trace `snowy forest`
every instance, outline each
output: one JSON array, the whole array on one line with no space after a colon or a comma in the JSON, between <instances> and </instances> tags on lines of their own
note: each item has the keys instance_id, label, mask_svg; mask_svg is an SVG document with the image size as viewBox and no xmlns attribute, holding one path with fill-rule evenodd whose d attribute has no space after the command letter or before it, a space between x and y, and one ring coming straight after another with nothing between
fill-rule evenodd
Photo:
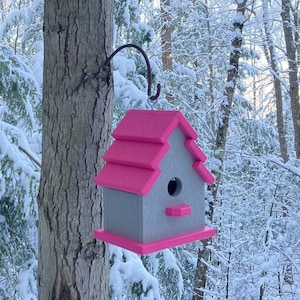
<instances>
[{"instance_id":1,"label":"snowy forest","mask_svg":"<svg viewBox=\"0 0 300 300\"><path fill-rule=\"evenodd\" d=\"M217 229L216 236L208 240L200 241L142 256L112 245L109 248L110 269L109 290L110 299L254 299L300 299L300 106L299 97L300 81L300 0L114 0L114 49L124 44L131 43L141 46L150 58L154 88L160 82L162 89L158 101L150 104L147 93L147 70L142 56L134 49L124 49L113 58L114 96L113 128L129 109L178 109L185 115L199 134L198 143L208 157L206 164L217 180L214 185L206 187L206 224ZM37 300L38 233L37 200L40 179L42 139L41 109L43 77L43 26L44 0L0 0L0 300Z\"/></svg>"}]
</instances>

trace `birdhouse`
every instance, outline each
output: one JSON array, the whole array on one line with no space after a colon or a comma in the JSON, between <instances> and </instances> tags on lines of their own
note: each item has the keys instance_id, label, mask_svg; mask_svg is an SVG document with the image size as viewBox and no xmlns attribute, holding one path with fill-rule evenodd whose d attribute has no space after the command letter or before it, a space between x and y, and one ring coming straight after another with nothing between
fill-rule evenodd
<instances>
[{"instance_id":1,"label":"birdhouse","mask_svg":"<svg viewBox=\"0 0 300 300\"><path fill-rule=\"evenodd\" d=\"M117 245L143 255L153 252L198 240L209 238L215 235L215 229L205 226L205 215L204 184L211 184L215 181L213 176L204 164L206 156L196 143L198 135L188 121L180 111L150 110L129 110L111 135L116 138L103 157L106 163L94 180L95 184L103 187L103 205L104 225L102 229L95 229L94 234L95 238Z\"/></svg>"}]
</instances>

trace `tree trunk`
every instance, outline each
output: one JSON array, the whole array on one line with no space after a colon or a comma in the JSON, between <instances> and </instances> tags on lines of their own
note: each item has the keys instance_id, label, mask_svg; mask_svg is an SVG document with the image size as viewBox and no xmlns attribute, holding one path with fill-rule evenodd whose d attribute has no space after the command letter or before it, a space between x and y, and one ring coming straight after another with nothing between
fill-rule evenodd
<instances>
[{"instance_id":1,"label":"tree trunk","mask_svg":"<svg viewBox=\"0 0 300 300\"><path fill-rule=\"evenodd\" d=\"M230 113L233 101L237 78L238 78L239 63L239 59L241 55L242 37L242 32L244 24L246 20L245 15L247 0L237 1L237 17L233 23L233 29L234 35L231 44L231 49L229 61L229 67L227 73L226 85L224 95L224 99L221 105L220 112L219 123L217 129L215 148L215 157L221 161L221 168L215 173L216 181L212 189L212 194L215 201L216 201L218 188L220 182L224 157L225 147L229 125ZM202 260L206 261L210 259L210 250L206 248L209 242L208 240L204 240L202 249L199 249L198 254L197 267L195 276L193 300L204 300L204 290L206 286L206 279L207 265ZM209 205L208 217L212 222L213 218L214 209L212 201ZM240 19L241 14L244 18L244 22Z\"/></svg>"},{"instance_id":2,"label":"tree trunk","mask_svg":"<svg viewBox=\"0 0 300 300\"><path fill-rule=\"evenodd\" d=\"M104 243L96 242L93 236L93 230L100 227L102 222L101 191L92 183L99 167L100 156L107 149L112 119L112 78L109 67L104 67L105 59L112 53L113 21L112 23L113 1L107 0L100 1L92 0L65 1L49 0L45 2L44 21L44 71L43 94L43 135L41 180L38 203L39 215L39 253L38 284L39 300L54 299L68 300L79 299L108 299L108 251Z\"/></svg>"},{"instance_id":3,"label":"tree trunk","mask_svg":"<svg viewBox=\"0 0 300 300\"><path fill-rule=\"evenodd\" d=\"M163 71L173 71L172 45L171 28L170 23L171 17L169 12L170 8L170 0L160 0L161 16L162 27L161 28L161 32L162 54L162 65ZM173 96L167 92L166 97L169 102L173 102L174 100Z\"/></svg>"},{"instance_id":4,"label":"tree trunk","mask_svg":"<svg viewBox=\"0 0 300 300\"><path fill-rule=\"evenodd\" d=\"M162 51L162 60L163 70L168 70L172 71L173 69L172 48L171 29L170 24L171 17L169 13L170 5L170 0L162 0L160 1L161 13L162 27L161 31Z\"/></svg>"},{"instance_id":5,"label":"tree trunk","mask_svg":"<svg viewBox=\"0 0 300 300\"><path fill-rule=\"evenodd\" d=\"M205 18L206 20L206 26L208 37L207 45L208 49L209 56L208 59L208 71L209 75L207 80L208 80L209 91L210 103L211 107L213 107L215 100L214 89L215 91L214 83L215 73L214 69L213 56L213 50L214 52L212 40L213 32L213 31L211 27L211 21L209 13L209 4L208 0L205 0L205 2L203 2ZM213 131L214 133L215 127L215 113L212 109L211 114L211 122Z\"/></svg>"},{"instance_id":6,"label":"tree trunk","mask_svg":"<svg viewBox=\"0 0 300 300\"><path fill-rule=\"evenodd\" d=\"M296 55L296 48L295 39L293 33L293 27L291 23L291 16L290 18L291 10L291 5L290 0L282 0L282 8L281 17L283 22L283 26L286 48L286 54L288 59L289 73L289 91L291 102L292 117L293 121L294 133L294 137L296 157L300 160L300 107L299 90L298 73L298 69Z\"/></svg>"},{"instance_id":7,"label":"tree trunk","mask_svg":"<svg viewBox=\"0 0 300 300\"><path fill-rule=\"evenodd\" d=\"M229 67L227 72L227 76L224 97L223 95L224 100L222 102L220 110L220 119L217 130L216 143L216 147L217 157L222 163L224 158L224 152L229 124L230 113L234 97L236 83L238 76L239 63L239 59L241 55L242 37L242 32L245 20L244 16L244 23L239 18L240 15L245 16L246 4L247 0L237 1L237 17L233 24L235 36L233 38L231 44L231 49L229 61ZM219 179L221 172L218 172L216 179L216 183L218 184Z\"/></svg>"},{"instance_id":8,"label":"tree trunk","mask_svg":"<svg viewBox=\"0 0 300 300\"><path fill-rule=\"evenodd\" d=\"M288 156L285 130L283 114L283 99L282 95L281 82L277 60L277 56L270 29L269 17L268 2L267 0L263 0L263 14L265 34L266 35L265 40L266 40L265 45L266 48L265 51L267 59L271 66L272 72L274 89L276 101L277 126L281 155L284 162L288 162Z\"/></svg>"}]
</instances>

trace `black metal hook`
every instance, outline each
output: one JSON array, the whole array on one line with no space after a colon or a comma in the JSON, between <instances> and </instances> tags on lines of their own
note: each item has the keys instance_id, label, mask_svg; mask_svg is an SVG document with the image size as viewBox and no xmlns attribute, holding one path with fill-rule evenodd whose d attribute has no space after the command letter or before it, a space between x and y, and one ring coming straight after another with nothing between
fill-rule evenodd
<instances>
[{"instance_id":1,"label":"black metal hook","mask_svg":"<svg viewBox=\"0 0 300 300\"><path fill-rule=\"evenodd\" d=\"M147 68L147 74L148 88L147 93L150 100L153 101L157 100L160 94L161 85L158 82L157 87L157 89L156 94L151 96L151 87L152 83L151 72L151 68L149 60L145 52L141 47L134 44L126 44L119 47L106 59L105 64L106 65L108 65L112 59L117 53L125 48L129 48L131 47L136 49L140 51L142 54L146 62Z\"/></svg>"}]
</instances>

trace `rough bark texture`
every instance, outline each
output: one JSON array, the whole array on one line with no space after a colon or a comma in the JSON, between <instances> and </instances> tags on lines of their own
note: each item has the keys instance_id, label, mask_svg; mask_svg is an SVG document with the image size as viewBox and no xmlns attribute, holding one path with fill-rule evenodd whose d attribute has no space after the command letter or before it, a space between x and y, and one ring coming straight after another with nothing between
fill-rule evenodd
<instances>
[{"instance_id":1,"label":"rough bark texture","mask_svg":"<svg viewBox=\"0 0 300 300\"><path fill-rule=\"evenodd\" d=\"M217 194L222 172L222 167L229 125L230 113L234 97L235 90L239 67L239 59L241 55L241 48L243 40L242 37L242 31L246 20L244 17L244 22L241 22L240 15L245 16L247 0L242 1L237 1L237 16L239 16L233 23L233 31L235 34L231 42L231 48L229 60L229 67L227 73L226 85L224 95L224 99L220 108L220 112L219 123L217 129L215 147L215 157L221 161L221 168L214 174L216 178L215 184L211 187L214 200L217 198ZM207 246L210 241L208 240L204 240L202 249L199 249L195 278L193 300L203 300L205 296L204 290L206 286L206 279L207 265L202 261L209 261L211 255ZM209 204L208 219L213 220L214 207L213 206L214 203L210 202Z\"/></svg>"},{"instance_id":2,"label":"rough bark texture","mask_svg":"<svg viewBox=\"0 0 300 300\"><path fill-rule=\"evenodd\" d=\"M263 0L263 14L265 34L266 35L265 40L265 51L267 59L271 67L273 79L274 90L276 101L277 128L278 132L280 148L281 156L284 162L288 162L288 156L286 138L286 134L283 115L283 99L282 94L281 81L277 59L276 50L274 45L270 28L269 19L268 0Z\"/></svg>"},{"instance_id":3,"label":"rough bark texture","mask_svg":"<svg viewBox=\"0 0 300 300\"><path fill-rule=\"evenodd\" d=\"M290 0L282 0L282 8L281 17L283 22L283 26L286 48L286 54L288 59L289 71L289 91L291 102L291 106L293 122L294 132L294 137L296 157L300 160L300 105L299 90L298 71L296 50L297 50L296 46L295 39L293 32L294 31L293 27L291 23L291 4Z\"/></svg>"},{"instance_id":4,"label":"rough bark texture","mask_svg":"<svg viewBox=\"0 0 300 300\"><path fill-rule=\"evenodd\" d=\"M101 155L107 148L111 128L112 110L112 80L110 68L103 66L106 58L112 51L112 27L113 1L107 0L98 1L94 0L87 1L83 0L71 1L47 0L45 4L44 27L44 46L45 50L43 94L43 148L41 182L38 202L39 208L39 248L38 291L40 300L55 299L67 300L80 299L108 299L108 260L107 249L105 245L93 239L93 229L101 227L101 192L93 183L93 179L100 167Z\"/></svg>"}]
</instances>

